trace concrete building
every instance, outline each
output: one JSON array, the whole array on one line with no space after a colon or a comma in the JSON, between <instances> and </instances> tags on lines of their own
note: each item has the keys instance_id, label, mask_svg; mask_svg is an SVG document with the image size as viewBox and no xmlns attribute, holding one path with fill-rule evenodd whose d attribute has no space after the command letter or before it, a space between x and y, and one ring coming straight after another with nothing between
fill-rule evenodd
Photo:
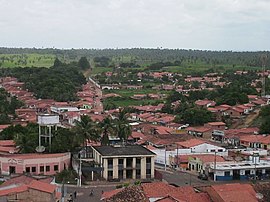
<instances>
[{"instance_id":1,"label":"concrete building","mask_svg":"<svg viewBox=\"0 0 270 202\"><path fill-rule=\"evenodd\" d=\"M269 176L270 174L270 162L268 161L259 160L259 157L250 157L252 158L248 161L235 162L235 161L226 162L222 162L212 163L209 168L209 175L214 177L213 178L213 179L218 181L239 180L246 180L250 178L251 177L255 177L260 179L264 179L264 178Z\"/></svg>"},{"instance_id":2,"label":"concrete building","mask_svg":"<svg viewBox=\"0 0 270 202\"><path fill-rule=\"evenodd\" d=\"M70 164L70 153L59 153L55 154L4 154L0 155L1 176L2 175L18 174L29 173L33 175L53 175L65 169L69 168Z\"/></svg>"},{"instance_id":3,"label":"concrete building","mask_svg":"<svg viewBox=\"0 0 270 202\"><path fill-rule=\"evenodd\" d=\"M209 154L213 154L213 156L216 152L216 155L225 157L228 156L228 152L225 148L213 145L206 142L202 140L197 139L193 139L181 142L176 142L177 146L178 144L178 149L169 150L164 148L163 149L153 148L149 149L157 155L154 162L160 165L165 165L176 166L173 162L176 162L174 158L178 156L178 157L184 155L192 155ZM165 161L166 158L166 163Z\"/></svg>"},{"instance_id":4,"label":"concrete building","mask_svg":"<svg viewBox=\"0 0 270 202\"><path fill-rule=\"evenodd\" d=\"M113 146L92 146L93 152L93 157L96 163L98 163L103 169L102 173L102 177L107 180L120 179L118 180L125 179L149 179L154 178L154 159L156 155L154 153L142 146L136 145L130 145L122 146L117 145Z\"/></svg>"}]
</instances>

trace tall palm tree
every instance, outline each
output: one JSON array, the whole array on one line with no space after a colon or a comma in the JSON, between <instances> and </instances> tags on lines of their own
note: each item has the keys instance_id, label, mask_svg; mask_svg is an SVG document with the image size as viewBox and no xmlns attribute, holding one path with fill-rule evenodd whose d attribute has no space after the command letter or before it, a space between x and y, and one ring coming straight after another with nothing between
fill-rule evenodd
<instances>
[{"instance_id":1,"label":"tall palm tree","mask_svg":"<svg viewBox=\"0 0 270 202\"><path fill-rule=\"evenodd\" d=\"M103 121L99 123L99 126L103 134L101 141L101 144L104 145L108 145L109 143L109 134L111 135L115 135L115 127L113 122L111 118L107 117L103 120Z\"/></svg>"},{"instance_id":2,"label":"tall palm tree","mask_svg":"<svg viewBox=\"0 0 270 202\"><path fill-rule=\"evenodd\" d=\"M121 110L118 115L118 116L115 120L115 126L117 135L122 141L126 141L131 134L132 133L131 126L130 126L128 121L127 118L127 114L123 111L125 110Z\"/></svg>"},{"instance_id":3,"label":"tall palm tree","mask_svg":"<svg viewBox=\"0 0 270 202\"><path fill-rule=\"evenodd\" d=\"M91 141L95 141L99 140L100 136L100 132L98 128L96 123L92 121L90 117L83 115L85 116L81 116L81 121L76 121L75 126L73 129L74 132L76 136L77 141L78 141L86 147L86 142L87 140Z\"/></svg>"}]
</instances>

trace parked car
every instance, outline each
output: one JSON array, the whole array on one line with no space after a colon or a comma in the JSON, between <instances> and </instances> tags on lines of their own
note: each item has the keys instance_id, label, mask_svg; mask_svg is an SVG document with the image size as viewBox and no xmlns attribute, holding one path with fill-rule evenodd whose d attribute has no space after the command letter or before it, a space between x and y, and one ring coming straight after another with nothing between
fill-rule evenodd
<instances>
[{"instance_id":1,"label":"parked car","mask_svg":"<svg viewBox=\"0 0 270 202\"><path fill-rule=\"evenodd\" d=\"M202 173L200 173L198 177L199 179L204 180L208 180L208 176L206 174Z\"/></svg>"}]
</instances>

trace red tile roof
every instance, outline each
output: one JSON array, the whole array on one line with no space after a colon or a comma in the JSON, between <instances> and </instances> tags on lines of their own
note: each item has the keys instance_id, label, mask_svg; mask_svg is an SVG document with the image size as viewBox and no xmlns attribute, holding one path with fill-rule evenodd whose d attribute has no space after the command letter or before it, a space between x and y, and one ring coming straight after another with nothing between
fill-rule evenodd
<instances>
[{"instance_id":1,"label":"red tile roof","mask_svg":"<svg viewBox=\"0 0 270 202\"><path fill-rule=\"evenodd\" d=\"M15 146L15 144L14 140L0 140L0 146Z\"/></svg>"},{"instance_id":2,"label":"red tile roof","mask_svg":"<svg viewBox=\"0 0 270 202\"><path fill-rule=\"evenodd\" d=\"M122 187L121 189L117 189L109 191L105 191L102 195L100 200L105 200L110 198L116 194L123 190Z\"/></svg>"},{"instance_id":3,"label":"red tile roof","mask_svg":"<svg viewBox=\"0 0 270 202\"><path fill-rule=\"evenodd\" d=\"M202 133L206 132L211 130L211 128L205 127L189 127L185 129L187 130L185 131L192 131Z\"/></svg>"},{"instance_id":4,"label":"red tile roof","mask_svg":"<svg viewBox=\"0 0 270 202\"><path fill-rule=\"evenodd\" d=\"M260 135L246 135L244 136L240 136L240 141L249 142L261 142L259 141L263 140L264 136Z\"/></svg>"},{"instance_id":5,"label":"red tile roof","mask_svg":"<svg viewBox=\"0 0 270 202\"><path fill-rule=\"evenodd\" d=\"M21 186L8 189L0 190L0 196L4 196L9 195L15 193L17 193L24 192L28 190L28 186L27 185L23 185Z\"/></svg>"},{"instance_id":6,"label":"red tile roof","mask_svg":"<svg viewBox=\"0 0 270 202\"><path fill-rule=\"evenodd\" d=\"M36 180L32 180L28 186L30 188L44 192L51 193L55 192L56 186L56 185L49 184L44 182L41 182Z\"/></svg>"},{"instance_id":7,"label":"red tile roof","mask_svg":"<svg viewBox=\"0 0 270 202\"><path fill-rule=\"evenodd\" d=\"M143 133L134 131L131 133L131 137L134 138L144 138L145 136Z\"/></svg>"},{"instance_id":8,"label":"red tile roof","mask_svg":"<svg viewBox=\"0 0 270 202\"><path fill-rule=\"evenodd\" d=\"M155 198L167 196L169 192L173 191L174 187L173 186L163 182L155 182L151 183L143 183L142 185L144 192L148 198Z\"/></svg>"},{"instance_id":9,"label":"red tile roof","mask_svg":"<svg viewBox=\"0 0 270 202\"><path fill-rule=\"evenodd\" d=\"M216 185L212 185L211 187L219 196L222 200L222 201L239 202L257 202L258 200L256 197L256 193L252 186L249 184L245 184L236 183L232 184L228 184Z\"/></svg>"},{"instance_id":10,"label":"red tile roof","mask_svg":"<svg viewBox=\"0 0 270 202\"><path fill-rule=\"evenodd\" d=\"M196 146L207 142L203 141L205 140L195 139L191 139L186 141L180 142L175 143L185 148L188 148Z\"/></svg>"},{"instance_id":11,"label":"red tile roof","mask_svg":"<svg viewBox=\"0 0 270 202\"><path fill-rule=\"evenodd\" d=\"M9 127L11 125L9 124L3 124L5 125L0 125L0 130L2 130Z\"/></svg>"},{"instance_id":12,"label":"red tile roof","mask_svg":"<svg viewBox=\"0 0 270 202\"><path fill-rule=\"evenodd\" d=\"M209 154L204 154L200 155L195 155L193 156L199 159L204 163L208 163L216 161L217 162L223 162L225 161L223 157L217 155Z\"/></svg>"},{"instance_id":13,"label":"red tile roof","mask_svg":"<svg viewBox=\"0 0 270 202\"><path fill-rule=\"evenodd\" d=\"M227 125L223 122L208 122L207 124L211 125L212 126L225 126Z\"/></svg>"}]
</instances>

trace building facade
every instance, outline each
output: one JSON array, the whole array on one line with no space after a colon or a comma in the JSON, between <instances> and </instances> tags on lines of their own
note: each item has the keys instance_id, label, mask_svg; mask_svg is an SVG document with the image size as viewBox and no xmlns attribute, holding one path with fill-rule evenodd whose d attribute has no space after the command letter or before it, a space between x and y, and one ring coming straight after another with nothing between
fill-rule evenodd
<instances>
[{"instance_id":1,"label":"building facade","mask_svg":"<svg viewBox=\"0 0 270 202\"><path fill-rule=\"evenodd\" d=\"M150 179L154 178L154 159L156 155L152 152L144 147L139 145L133 145L121 146L93 146L93 157L96 163L98 163L103 169L102 173L102 177L107 180L112 180L119 179L117 180L128 179Z\"/></svg>"},{"instance_id":2,"label":"building facade","mask_svg":"<svg viewBox=\"0 0 270 202\"><path fill-rule=\"evenodd\" d=\"M33 175L53 175L65 169L69 168L70 164L70 160L71 156L70 153L59 153L55 154L23 154L1 155L0 158L1 174L3 175L18 174L29 173Z\"/></svg>"}]
</instances>

